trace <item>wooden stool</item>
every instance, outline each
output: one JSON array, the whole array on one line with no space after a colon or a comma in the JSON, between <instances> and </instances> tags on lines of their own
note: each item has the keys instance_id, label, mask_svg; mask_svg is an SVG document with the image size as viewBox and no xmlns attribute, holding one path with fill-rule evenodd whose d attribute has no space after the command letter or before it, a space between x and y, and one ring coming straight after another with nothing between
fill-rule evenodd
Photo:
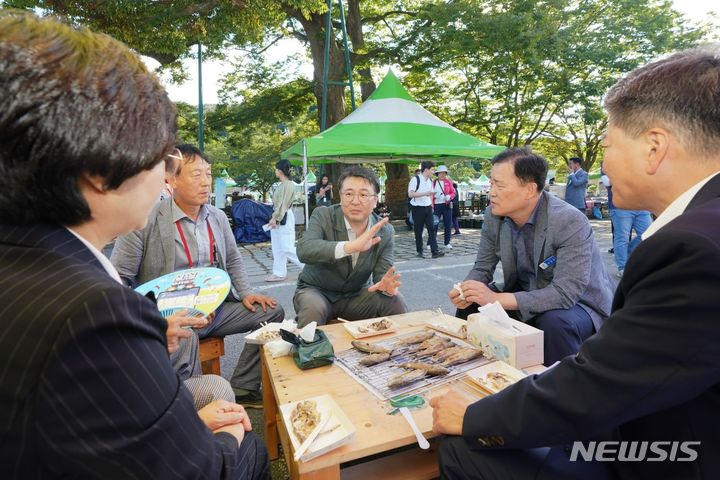
<instances>
[{"instance_id":1,"label":"wooden stool","mask_svg":"<svg viewBox=\"0 0 720 480\"><path fill-rule=\"evenodd\" d=\"M199 347L199 355L203 374L210 374L221 375L220 358L224 353L224 339L220 337L209 337L204 339L200 340Z\"/></svg>"}]
</instances>

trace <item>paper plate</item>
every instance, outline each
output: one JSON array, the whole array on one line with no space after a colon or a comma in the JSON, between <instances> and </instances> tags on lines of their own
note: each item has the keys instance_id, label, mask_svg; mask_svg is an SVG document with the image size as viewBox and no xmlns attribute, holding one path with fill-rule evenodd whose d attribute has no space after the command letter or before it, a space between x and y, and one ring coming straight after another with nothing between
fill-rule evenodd
<instances>
[{"instance_id":1,"label":"paper plate","mask_svg":"<svg viewBox=\"0 0 720 480\"><path fill-rule=\"evenodd\" d=\"M206 316L216 310L226 298L230 290L231 283L228 274L221 269L208 267L181 270L159 277L140 286L134 290L145 296L151 291L154 295L162 317L167 317L181 310L187 310L190 315Z\"/></svg>"}]
</instances>

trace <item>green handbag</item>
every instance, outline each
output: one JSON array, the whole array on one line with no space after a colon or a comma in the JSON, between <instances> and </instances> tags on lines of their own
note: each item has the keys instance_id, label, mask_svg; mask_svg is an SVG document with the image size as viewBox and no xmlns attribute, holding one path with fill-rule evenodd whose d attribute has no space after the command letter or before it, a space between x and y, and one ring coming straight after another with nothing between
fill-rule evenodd
<instances>
[{"instance_id":1,"label":"green handbag","mask_svg":"<svg viewBox=\"0 0 720 480\"><path fill-rule=\"evenodd\" d=\"M299 368L304 370L319 367L333 363L334 359L334 348L324 332L318 329L312 342L307 342L294 334L284 335L290 332L281 331L281 335L283 339L293 344L291 353L295 363Z\"/></svg>"}]
</instances>

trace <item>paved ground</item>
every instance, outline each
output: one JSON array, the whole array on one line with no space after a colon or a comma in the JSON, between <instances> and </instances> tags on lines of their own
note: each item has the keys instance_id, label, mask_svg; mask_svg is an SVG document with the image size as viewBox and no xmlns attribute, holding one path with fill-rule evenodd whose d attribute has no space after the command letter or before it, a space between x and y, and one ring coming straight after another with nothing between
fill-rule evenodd
<instances>
[{"instance_id":1,"label":"paved ground","mask_svg":"<svg viewBox=\"0 0 720 480\"><path fill-rule=\"evenodd\" d=\"M463 229L461 235L452 237L452 250L448 251L445 257L438 259L419 259L415 257L414 234L402 223L397 223L395 236L396 248L396 265L402 276L403 285L401 289L411 310L420 310L440 307L444 312L452 314L455 310L447 298L447 293L455 282L463 279L473 264L480 238L480 230ZM277 299L286 311L286 318L294 317L292 298L299 269L293 265L289 265L287 281L278 283L267 283L263 280L272 270L272 257L270 243L239 245L252 284L260 291ZM590 220L599 246L605 266L614 278L616 271L613 255L608 253L611 243L611 232L609 220ZM226 353L222 360L222 374L229 379L243 345L242 335L227 336L225 343ZM287 469L281 456L280 460L273 462L272 469L273 479L287 479ZM262 435L262 410L256 410L250 413L256 431Z\"/></svg>"}]
</instances>

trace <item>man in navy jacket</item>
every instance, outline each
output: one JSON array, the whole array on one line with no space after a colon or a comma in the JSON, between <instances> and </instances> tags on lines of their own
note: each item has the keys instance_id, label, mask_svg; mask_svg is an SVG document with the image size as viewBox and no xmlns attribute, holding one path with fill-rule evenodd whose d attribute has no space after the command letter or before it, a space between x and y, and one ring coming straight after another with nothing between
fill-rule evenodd
<instances>
[{"instance_id":1,"label":"man in navy jacket","mask_svg":"<svg viewBox=\"0 0 720 480\"><path fill-rule=\"evenodd\" d=\"M605 150L604 169L613 182L614 203L620 208L647 210L659 215L628 262L613 302L612 312L598 333L584 342L577 356L568 357L543 374L528 377L499 393L473 403L454 391L432 400L435 432L449 434L441 446L440 465L443 478L625 478L629 479L682 478L718 478L720 474L720 341L720 273L720 58L720 44L682 52L635 70L610 89L605 100L610 122L603 143ZM631 451L638 461L622 461ZM599 456L597 440L605 440Z\"/></svg>"}]
</instances>

